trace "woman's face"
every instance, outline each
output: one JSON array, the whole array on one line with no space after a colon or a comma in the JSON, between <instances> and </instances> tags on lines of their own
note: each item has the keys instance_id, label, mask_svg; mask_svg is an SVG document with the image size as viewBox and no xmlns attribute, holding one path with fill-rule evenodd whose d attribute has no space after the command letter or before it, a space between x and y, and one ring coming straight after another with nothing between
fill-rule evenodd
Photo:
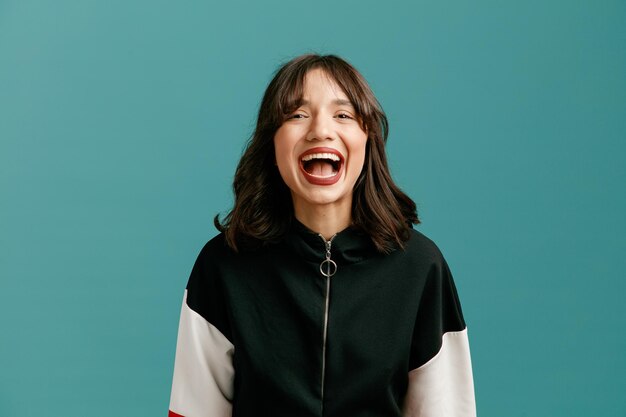
<instances>
[{"instance_id":1,"label":"woman's face","mask_svg":"<svg viewBox=\"0 0 626 417\"><path fill-rule=\"evenodd\" d=\"M325 206L350 213L354 186L363 168L366 150L367 134L362 128L352 105L343 91L326 73L319 69L315 69L308 72L305 78L302 105L288 116L274 136L276 162L282 178L291 191L296 217L300 213Z\"/></svg>"}]
</instances>

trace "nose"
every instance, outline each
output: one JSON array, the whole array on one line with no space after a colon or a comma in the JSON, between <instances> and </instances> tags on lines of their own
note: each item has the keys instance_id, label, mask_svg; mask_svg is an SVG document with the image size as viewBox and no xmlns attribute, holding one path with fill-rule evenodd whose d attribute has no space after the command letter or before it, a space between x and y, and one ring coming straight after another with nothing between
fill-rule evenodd
<instances>
[{"instance_id":1,"label":"nose","mask_svg":"<svg viewBox=\"0 0 626 417\"><path fill-rule=\"evenodd\" d=\"M311 116L310 128L307 135L306 139L309 141L315 141L330 140L334 139L333 131L331 121L328 117L325 117L322 115Z\"/></svg>"}]
</instances>

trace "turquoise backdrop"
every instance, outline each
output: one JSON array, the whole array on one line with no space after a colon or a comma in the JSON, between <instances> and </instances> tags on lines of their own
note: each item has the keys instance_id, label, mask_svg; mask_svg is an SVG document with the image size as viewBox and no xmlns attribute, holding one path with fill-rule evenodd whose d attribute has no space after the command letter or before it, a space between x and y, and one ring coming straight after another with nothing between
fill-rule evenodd
<instances>
[{"instance_id":1,"label":"turquoise backdrop","mask_svg":"<svg viewBox=\"0 0 626 417\"><path fill-rule=\"evenodd\" d=\"M368 79L390 118L389 158L396 181L417 201L423 224L418 227L441 247L454 273L469 327L479 417L626 416L626 190L626 1L411 1L395 2L353 1L280 2L0 0L0 416L166 416L180 304L190 269L201 246L216 233L211 219L230 208L232 175L246 139L251 135L258 104L265 87L279 63L304 52L336 53L350 60Z\"/></svg>"}]
</instances>

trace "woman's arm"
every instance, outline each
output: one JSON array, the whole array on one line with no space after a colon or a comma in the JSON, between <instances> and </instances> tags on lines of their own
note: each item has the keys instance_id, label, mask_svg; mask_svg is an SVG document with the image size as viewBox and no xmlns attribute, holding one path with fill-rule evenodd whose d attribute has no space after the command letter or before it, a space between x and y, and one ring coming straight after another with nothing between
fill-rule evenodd
<instances>
[{"instance_id":1,"label":"woman's arm","mask_svg":"<svg viewBox=\"0 0 626 417\"><path fill-rule=\"evenodd\" d=\"M417 315L412 344L410 366L408 377L408 387L403 408L403 416L408 417L476 417L476 412L472 371L467 331L456 289L446 261L442 257L433 264L421 297L419 310Z\"/></svg>"},{"instance_id":2,"label":"woman's arm","mask_svg":"<svg viewBox=\"0 0 626 417\"><path fill-rule=\"evenodd\" d=\"M200 314L192 309L187 302L188 290L186 290L180 317L173 380L169 410L169 417L222 417L231 416L234 372L232 361L234 346L220 331Z\"/></svg>"},{"instance_id":3,"label":"woman's arm","mask_svg":"<svg viewBox=\"0 0 626 417\"><path fill-rule=\"evenodd\" d=\"M404 416L409 417L471 417L476 416L473 381L468 339L467 334L467 328L459 332L448 332L443 335L441 350L427 363L409 372L409 383L404 405Z\"/></svg>"}]
</instances>

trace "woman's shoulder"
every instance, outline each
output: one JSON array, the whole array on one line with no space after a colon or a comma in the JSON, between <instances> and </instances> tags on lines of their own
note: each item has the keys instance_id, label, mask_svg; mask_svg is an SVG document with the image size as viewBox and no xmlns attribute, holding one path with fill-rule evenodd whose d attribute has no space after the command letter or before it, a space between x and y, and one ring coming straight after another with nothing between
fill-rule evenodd
<instances>
[{"instance_id":1,"label":"woman's shoulder","mask_svg":"<svg viewBox=\"0 0 626 417\"><path fill-rule=\"evenodd\" d=\"M200 251L196 262L215 266L217 267L222 266L235 265L242 262L253 261L254 256L257 251L241 250L235 250L229 246L225 234L221 232L210 238Z\"/></svg>"},{"instance_id":2,"label":"woman's shoulder","mask_svg":"<svg viewBox=\"0 0 626 417\"><path fill-rule=\"evenodd\" d=\"M192 268L187 288L191 292L194 290L211 287L217 285L224 273L230 269L232 265L236 264L236 259L233 259L236 253L229 248L223 233L219 233L212 237L203 245L198 254ZM203 290L199 293L207 292Z\"/></svg>"},{"instance_id":3,"label":"woman's shoulder","mask_svg":"<svg viewBox=\"0 0 626 417\"><path fill-rule=\"evenodd\" d=\"M424 260L435 262L440 262L444 260L443 255L438 245L429 237L422 232L415 229L411 229L409 238L404 249L407 254L411 256L416 256Z\"/></svg>"},{"instance_id":4,"label":"woman's shoulder","mask_svg":"<svg viewBox=\"0 0 626 417\"><path fill-rule=\"evenodd\" d=\"M218 256L225 255L230 249L226 242L225 234L221 232L216 235L210 238L204 245L200 251L199 257L203 257Z\"/></svg>"},{"instance_id":5,"label":"woman's shoulder","mask_svg":"<svg viewBox=\"0 0 626 417\"><path fill-rule=\"evenodd\" d=\"M240 263L254 262L258 258L264 256L266 251L264 251L265 247L260 247L254 250L243 248L237 251L230 247L223 232L219 232L218 234L209 239L199 252L198 256L197 263L201 263L210 264L215 266L226 265L234 265Z\"/></svg>"}]
</instances>

